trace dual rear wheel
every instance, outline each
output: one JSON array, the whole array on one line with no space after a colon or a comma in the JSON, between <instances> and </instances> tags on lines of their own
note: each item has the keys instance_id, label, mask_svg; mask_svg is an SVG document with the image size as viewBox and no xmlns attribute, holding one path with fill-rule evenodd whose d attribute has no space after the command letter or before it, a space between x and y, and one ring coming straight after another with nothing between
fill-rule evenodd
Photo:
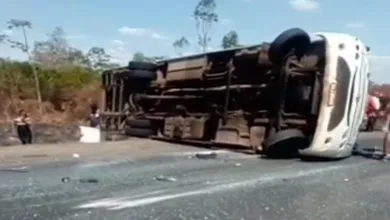
<instances>
[{"instance_id":1,"label":"dual rear wheel","mask_svg":"<svg viewBox=\"0 0 390 220\"><path fill-rule=\"evenodd\" d=\"M143 137L145 138L156 134L156 133L155 129L154 129L151 121L146 119L128 119L126 122L125 130L125 134L129 136L139 137Z\"/></svg>"}]
</instances>

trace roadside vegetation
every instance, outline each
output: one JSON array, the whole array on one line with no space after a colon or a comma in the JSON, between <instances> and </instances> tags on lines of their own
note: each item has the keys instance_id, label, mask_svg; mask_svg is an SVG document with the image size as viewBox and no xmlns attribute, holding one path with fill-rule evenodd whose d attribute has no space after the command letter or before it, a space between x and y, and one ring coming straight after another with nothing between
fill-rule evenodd
<instances>
[{"instance_id":1,"label":"roadside vegetation","mask_svg":"<svg viewBox=\"0 0 390 220\"><path fill-rule=\"evenodd\" d=\"M22 51L26 57L26 61L17 61L4 57L0 59L0 94L1 98L0 113L0 118L2 122L10 120L21 107L27 111L32 115L34 119L41 122L56 123L69 122L80 119L85 113L88 102L92 102L98 100L99 82L100 84L99 72L107 68L117 66L117 64L110 63L110 58L103 48L93 47L86 53L76 48L71 47L67 41L65 33L61 27L55 28L52 33L48 34L48 39L42 41L34 42L30 45L28 38L28 31L32 28L32 24L28 21L18 20L13 19L7 22L8 28L13 29L14 32L20 32L24 38L23 42L15 41L11 36L3 35L0 36L1 43L14 49Z\"/></svg>"}]
</instances>

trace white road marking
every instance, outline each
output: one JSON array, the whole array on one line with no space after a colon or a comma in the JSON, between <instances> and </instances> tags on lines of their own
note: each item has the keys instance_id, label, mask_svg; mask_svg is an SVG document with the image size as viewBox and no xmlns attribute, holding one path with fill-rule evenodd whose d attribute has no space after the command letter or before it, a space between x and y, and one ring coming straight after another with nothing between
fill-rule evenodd
<instances>
[{"instance_id":1,"label":"white road marking","mask_svg":"<svg viewBox=\"0 0 390 220\"><path fill-rule=\"evenodd\" d=\"M283 179L291 179L321 173L348 167L356 166L356 164L351 164L347 165L338 165L303 171L296 172L292 171L270 174L257 178L253 179L222 184L218 184L217 186L204 187L201 189L180 193L170 193L170 194L165 191L165 194L155 193L156 196L149 196L141 195L135 196L138 198L131 197L125 198L121 197L107 198L100 200L96 200L87 202L76 207L76 209L97 208L105 208L109 210L118 210L126 208L131 208L149 205L170 200L187 197L207 194L211 194L230 190L238 188L242 188L254 186L254 185L259 183L262 184L280 180Z\"/></svg>"},{"instance_id":2,"label":"white road marking","mask_svg":"<svg viewBox=\"0 0 390 220\"><path fill-rule=\"evenodd\" d=\"M104 161L94 162L90 162L83 164L79 165L80 168L92 168L104 166L108 166L115 165L127 162L132 162L132 160L128 159L119 159L121 160L111 161Z\"/></svg>"},{"instance_id":3,"label":"white road marking","mask_svg":"<svg viewBox=\"0 0 390 220\"><path fill-rule=\"evenodd\" d=\"M217 154L224 154L233 153L233 152L225 150L211 150L207 151L191 151L181 152L165 153L161 155L172 156L189 156L199 154L199 153L204 154L216 153Z\"/></svg>"},{"instance_id":4,"label":"white road marking","mask_svg":"<svg viewBox=\"0 0 390 220\"><path fill-rule=\"evenodd\" d=\"M79 208L89 208L110 207L110 205L113 200L114 199L106 198L104 199L98 200L98 201L87 204L81 205L83 206ZM114 200L118 202L123 201L125 201L131 199L135 199L147 196L150 196L162 193L165 191L159 190L156 191L154 191L146 193L136 195L128 197L119 197Z\"/></svg>"}]
</instances>

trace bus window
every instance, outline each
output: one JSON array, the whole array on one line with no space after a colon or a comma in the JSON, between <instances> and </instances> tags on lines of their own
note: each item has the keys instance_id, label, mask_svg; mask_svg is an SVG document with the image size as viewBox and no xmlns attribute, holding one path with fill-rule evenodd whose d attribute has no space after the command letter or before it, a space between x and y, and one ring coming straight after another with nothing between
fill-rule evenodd
<instances>
[{"instance_id":1,"label":"bus window","mask_svg":"<svg viewBox=\"0 0 390 220\"><path fill-rule=\"evenodd\" d=\"M336 80L337 84L336 89L336 95L335 99L334 106L331 113L329 122L328 127L328 131L330 131L334 129L341 122L344 117L346 108L346 106L348 99L348 91L350 82L351 72L346 61L342 57L338 57L337 66Z\"/></svg>"},{"instance_id":2,"label":"bus window","mask_svg":"<svg viewBox=\"0 0 390 220\"><path fill-rule=\"evenodd\" d=\"M355 74L352 81L352 86L348 104L348 114L347 123L348 127L350 125L351 117L351 111L353 104L353 102L355 95L354 96L355 90L355 84L357 72L357 70L356 68Z\"/></svg>"}]
</instances>

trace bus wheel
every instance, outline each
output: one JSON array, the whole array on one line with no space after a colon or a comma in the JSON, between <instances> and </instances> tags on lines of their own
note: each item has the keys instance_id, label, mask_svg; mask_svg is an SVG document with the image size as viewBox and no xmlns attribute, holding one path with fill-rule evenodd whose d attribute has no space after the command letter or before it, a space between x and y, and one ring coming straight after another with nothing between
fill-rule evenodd
<instances>
[{"instance_id":1,"label":"bus wheel","mask_svg":"<svg viewBox=\"0 0 390 220\"><path fill-rule=\"evenodd\" d=\"M157 71L158 67L158 65L154 63L148 62L130 61L128 65L129 69L132 70L141 70L153 72Z\"/></svg>"},{"instance_id":2,"label":"bus wheel","mask_svg":"<svg viewBox=\"0 0 390 220\"><path fill-rule=\"evenodd\" d=\"M146 119L137 119L131 118L126 120L126 124L130 126L130 127L137 128L152 128L153 126L151 121Z\"/></svg>"},{"instance_id":3,"label":"bus wheel","mask_svg":"<svg viewBox=\"0 0 390 220\"><path fill-rule=\"evenodd\" d=\"M125 134L128 136L139 137L144 138L148 138L150 136L156 135L156 132L154 130L145 128L138 128L126 127L125 130Z\"/></svg>"},{"instance_id":4,"label":"bus wheel","mask_svg":"<svg viewBox=\"0 0 390 220\"><path fill-rule=\"evenodd\" d=\"M272 158L287 158L294 157L298 156L298 149L305 149L308 145L308 140L301 130L297 129L285 129L287 130L282 130L272 134L270 134L264 142L264 152L267 157Z\"/></svg>"},{"instance_id":5,"label":"bus wheel","mask_svg":"<svg viewBox=\"0 0 390 220\"><path fill-rule=\"evenodd\" d=\"M277 65L281 65L283 61L288 54L294 50L295 55L299 56L303 54L310 43L310 36L303 30L299 28L291 28L281 33L271 44L268 53L269 60L273 63Z\"/></svg>"}]
</instances>

